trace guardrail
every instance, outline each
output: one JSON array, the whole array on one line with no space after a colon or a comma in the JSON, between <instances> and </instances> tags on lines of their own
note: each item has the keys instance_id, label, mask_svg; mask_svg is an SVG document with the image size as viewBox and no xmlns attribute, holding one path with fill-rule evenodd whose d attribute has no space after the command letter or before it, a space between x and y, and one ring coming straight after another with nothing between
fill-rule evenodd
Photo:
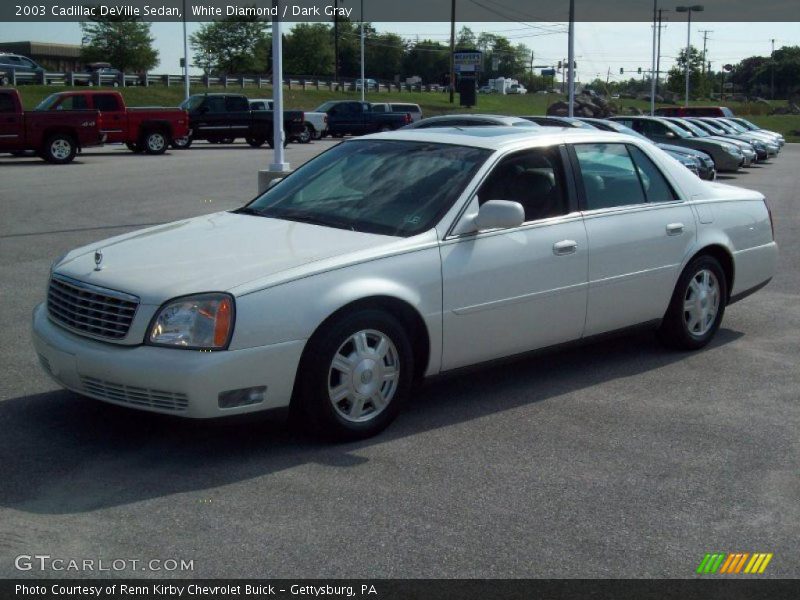
<instances>
[{"instance_id":1,"label":"guardrail","mask_svg":"<svg viewBox=\"0 0 800 600\"><path fill-rule=\"evenodd\" d=\"M14 69L0 71L0 84L15 86L22 84L31 84L61 86L104 86L121 87L162 85L167 87L184 85L184 75L156 74L127 74L123 73L115 74L64 72L19 72ZM253 75L243 76L223 76L190 75L190 84L195 87L200 86L208 88L214 86L226 88L235 87L243 89L248 87L263 88L272 85L271 79L266 76ZM334 81L315 78L285 78L282 84L289 89L322 89L330 91L359 91L362 87L354 81ZM385 82L367 87L369 92L438 92L447 91L447 86Z\"/></svg>"}]
</instances>

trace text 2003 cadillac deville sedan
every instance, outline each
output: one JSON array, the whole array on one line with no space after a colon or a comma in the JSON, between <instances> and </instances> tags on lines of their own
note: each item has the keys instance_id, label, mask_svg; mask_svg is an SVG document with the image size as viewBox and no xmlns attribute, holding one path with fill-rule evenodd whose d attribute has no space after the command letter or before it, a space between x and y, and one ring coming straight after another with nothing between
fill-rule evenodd
<instances>
[{"instance_id":1,"label":"text 2003 cadillac deville sedan","mask_svg":"<svg viewBox=\"0 0 800 600\"><path fill-rule=\"evenodd\" d=\"M702 181L654 146L625 135L578 130L517 130L491 127L394 132L347 141L315 158L243 208L141 230L74 250L53 264L46 301L33 314L33 340L45 370L63 386L90 397L139 409L202 418L290 406L325 435L351 439L374 434L392 422L416 379L471 364L644 323L657 323L660 338L674 348L695 349L705 346L718 329L726 306L765 285L773 275L778 255L769 210L761 193Z\"/></svg>"}]
</instances>

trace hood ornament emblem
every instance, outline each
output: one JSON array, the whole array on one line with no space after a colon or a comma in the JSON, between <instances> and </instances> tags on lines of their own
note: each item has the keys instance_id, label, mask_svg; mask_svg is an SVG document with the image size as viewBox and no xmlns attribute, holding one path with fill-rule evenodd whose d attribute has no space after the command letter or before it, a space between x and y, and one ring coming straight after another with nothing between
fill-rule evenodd
<instances>
[{"instance_id":1,"label":"hood ornament emblem","mask_svg":"<svg viewBox=\"0 0 800 600\"><path fill-rule=\"evenodd\" d=\"M102 264L103 258L103 254L101 249L97 249L94 254L94 258L95 266L94 271L100 271L103 269Z\"/></svg>"}]
</instances>

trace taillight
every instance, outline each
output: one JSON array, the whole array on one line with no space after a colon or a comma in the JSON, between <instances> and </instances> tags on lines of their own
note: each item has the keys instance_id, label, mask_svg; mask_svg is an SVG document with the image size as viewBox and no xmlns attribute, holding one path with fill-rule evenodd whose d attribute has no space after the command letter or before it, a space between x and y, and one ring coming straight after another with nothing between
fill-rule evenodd
<instances>
[{"instance_id":1,"label":"taillight","mask_svg":"<svg viewBox=\"0 0 800 600\"><path fill-rule=\"evenodd\" d=\"M405 123L407 124L411 122L411 117L410 113L406 113L405 116Z\"/></svg>"},{"instance_id":2,"label":"taillight","mask_svg":"<svg viewBox=\"0 0 800 600\"><path fill-rule=\"evenodd\" d=\"M765 197L764 199L764 203L768 213L771 229L772 237L773 241L775 239L774 228L774 224L773 217L769 204L766 199Z\"/></svg>"}]
</instances>

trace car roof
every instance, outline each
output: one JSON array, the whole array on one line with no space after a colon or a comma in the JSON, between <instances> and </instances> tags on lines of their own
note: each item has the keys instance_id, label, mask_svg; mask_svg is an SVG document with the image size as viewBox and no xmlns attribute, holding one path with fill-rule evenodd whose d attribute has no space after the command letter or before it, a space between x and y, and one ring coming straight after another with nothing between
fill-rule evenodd
<instances>
[{"instance_id":1,"label":"car roof","mask_svg":"<svg viewBox=\"0 0 800 600\"><path fill-rule=\"evenodd\" d=\"M453 113L455 114L439 115L428 117L417 123L428 123L434 121L444 121L452 119L465 120L495 120L499 122L511 123L527 121L524 118L513 116L489 114L471 113Z\"/></svg>"},{"instance_id":2,"label":"car roof","mask_svg":"<svg viewBox=\"0 0 800 600\"><path fill-rule=\"evenodd\" d=\"M353 139L379 139L426 142L466 146L497 150L515 146L524 147L530 145L547 145L567 142L571 143L620 142L629 143L636 138L627 135L593 129L573 128L518 128L503 126L487 126L485 127L447 127L423 129L402 129L391 132L378 133Z\"/></svg>"}]
</instances>

